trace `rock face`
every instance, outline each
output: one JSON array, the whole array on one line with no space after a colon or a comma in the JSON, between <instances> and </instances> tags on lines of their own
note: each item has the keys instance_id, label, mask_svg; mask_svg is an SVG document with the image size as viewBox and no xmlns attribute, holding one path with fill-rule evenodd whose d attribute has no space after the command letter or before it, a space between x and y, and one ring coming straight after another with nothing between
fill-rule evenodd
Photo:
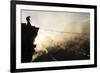
<instances>
[{"instance_id":1,"label":"rock face","mask_svg":"<svg viewBox=\"0 0 100 73\"><path fill-rule=\"evenodd\" d=\"M38 33L39 28L35 27L36 26L31 26L30 22L26 22L28 23L21 23L21 60L22 64L24 62L31 62L32 58L32 54L36 51L33 49L37 46L34 44L33 44L36 37Z\"/></svg>"}]
</instances>

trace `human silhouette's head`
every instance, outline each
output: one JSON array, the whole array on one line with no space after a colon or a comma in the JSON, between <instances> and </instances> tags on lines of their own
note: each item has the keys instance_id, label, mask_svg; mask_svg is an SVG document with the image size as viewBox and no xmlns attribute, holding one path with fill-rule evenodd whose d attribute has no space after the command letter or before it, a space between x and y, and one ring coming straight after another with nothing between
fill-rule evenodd
<instances>
[{"instance_id":1,"label":"human silhouette's head","mask_svg":"<svg viewBox=\"0 0 100 73\"><path fill-rule=\"evenodd\" d=\"M30 16L27 16L26 18L27 22L30 22Z\"/></svg>"}]
</instances>

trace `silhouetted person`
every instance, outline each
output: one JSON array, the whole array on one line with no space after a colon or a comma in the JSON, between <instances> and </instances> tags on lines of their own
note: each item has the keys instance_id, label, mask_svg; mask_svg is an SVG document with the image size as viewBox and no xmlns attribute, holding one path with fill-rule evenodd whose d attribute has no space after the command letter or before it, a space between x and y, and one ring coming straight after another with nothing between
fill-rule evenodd
<instances>
[{"instance_id":1,"label":"silhouetted person","mask_svg":"<svg viewBox=\"0 0 100 73\"><path fill-rule=\"evenodd\" d=\"M33 44L38 32L39 28L35 27L36 26L31 26L30 20L30 16L26 17L26 19L27 23L21 23L21 62L31 62L32 58L32 54L36 51L33 49L37 46L34 44Z\"/></svg>"},{"instance_id":2,"label":"silhouetted person","mask_svg":"<svg viewBox=\"0 0 100 73\"><path fill-rule=\"evenodd\" d=\"M28 16L27 18L26 16L27 26L31 26L30 20L30 16Z\"/></svg>"}]
</instances>

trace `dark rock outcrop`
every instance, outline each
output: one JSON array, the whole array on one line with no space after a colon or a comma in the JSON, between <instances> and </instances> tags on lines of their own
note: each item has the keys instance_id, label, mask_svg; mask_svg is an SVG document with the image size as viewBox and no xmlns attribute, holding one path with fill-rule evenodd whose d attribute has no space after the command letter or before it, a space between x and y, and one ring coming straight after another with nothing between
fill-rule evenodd
<instances>
[{"instance_id":1,"label":"dark rock outcrop","mask_svg":"<svg viewBox=\"0 0 100 73\"><path fill-rule=\"evenodd\" d=\"M27 23L21 23L21 62L31 62L32 58L32 54L36 51L33 49L37 46L34 44L33 44L36 37L38 33L39 28L35 27L36 26L31 26L31 24L29 20L30 20L27 16L26 21L27 19Z\"/></svg>"}]
</instances>

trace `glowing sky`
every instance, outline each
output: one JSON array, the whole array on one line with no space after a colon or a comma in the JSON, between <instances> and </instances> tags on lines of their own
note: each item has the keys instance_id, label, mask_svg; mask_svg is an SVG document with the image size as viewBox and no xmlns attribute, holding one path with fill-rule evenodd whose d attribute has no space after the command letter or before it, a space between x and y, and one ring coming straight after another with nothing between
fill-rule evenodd
<instances>
[{"instance_id":1,"label":"glowing sky","mask_svg":"<svg viewBox=\"0 0 100 73\"><path fill-rule=\"evenodd\" d=\"M26 22L26 19L24 19L28 16L31 16L31 23L34 27L35 26L42 28L56 30L62 31L67 28L67 27L71 29L73 25L74 27L77 22L78 24L86 20L89 20L90 14L88 13L82 13L68 12L57 12L43 11L34 11L22 10L22 22ZM82 25L77 25L80 26ZM69 29L68 30L69 32Z\"/></svg>"}]
</instances>

